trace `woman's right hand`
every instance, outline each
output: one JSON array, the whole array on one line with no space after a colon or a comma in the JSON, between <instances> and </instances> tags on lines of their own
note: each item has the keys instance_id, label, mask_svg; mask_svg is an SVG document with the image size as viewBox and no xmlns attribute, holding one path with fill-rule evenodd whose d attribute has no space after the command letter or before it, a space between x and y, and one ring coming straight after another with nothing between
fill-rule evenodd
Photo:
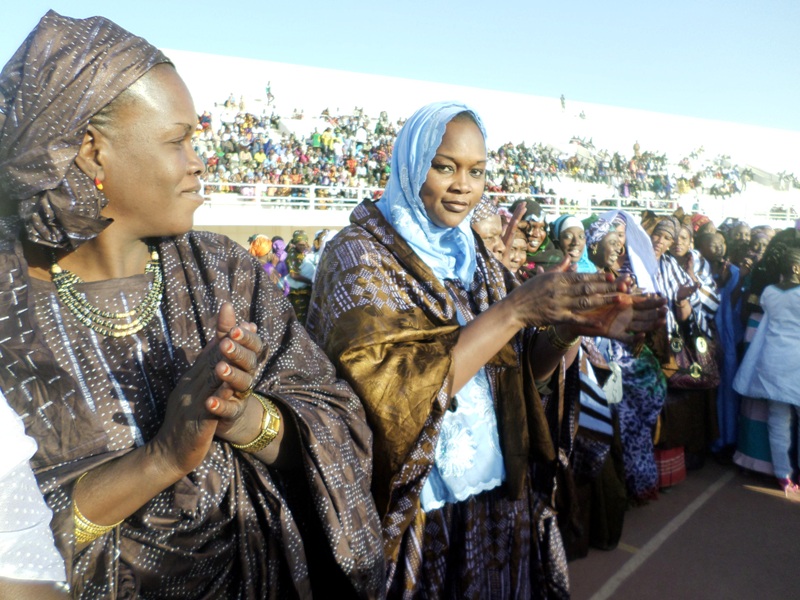
<instances>
[{"instance_id":1,"label":"woman's right hand","mask_svg":"<svg viewBox=\"0 0 800 600\"><path fill-rule=\"evenodd\" d=\"M531 278L521 286L512 291L507 298L514 307L514 316L521 328L526 327L564 324L578 326L589 326L594 324L592 318L581 313L617 302L618 293L628 292L629 286L625 281L616 281L612 275L601 273L580 273L569 271L570 259L566 257L557 268Z\"/></svg>"}]
</instances>

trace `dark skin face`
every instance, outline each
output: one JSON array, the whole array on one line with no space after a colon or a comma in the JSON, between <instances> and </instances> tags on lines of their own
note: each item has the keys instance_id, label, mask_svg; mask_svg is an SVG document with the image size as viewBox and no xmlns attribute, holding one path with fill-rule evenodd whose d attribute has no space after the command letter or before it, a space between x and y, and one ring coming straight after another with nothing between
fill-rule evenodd
<instances>
[{"instance_id":1,"label":"dark skin face","mask_svg":"<svg viewBox=\"0 0 800 600\"><path fill-rule=\"evenodd\" d=\"M505 247L502 238L503 231L502 226L502 221L499 215L492 215L492 216L472 225L472 229L480 236L486 247L498 260L502 260Z\"/></svg>"},{"instance_id":2,"label":"dark skin face","mask_svg":"<svg viewBox=\"0 0 800 600\"><path fill-rule=\"evenodd\" d=\"M425 182L420 189L420 197L427 215L432 222L440 227L452 228L457 227L477 204L485 188L486 150L483 135L474 121L464 118L451 120L447 125L442 141L434 156Z\"/></svg>"},{"instance_id":3,"label":"dark skin face","mask_svg":"<svg viewBox=\"0 0 800 600\"><path fill-rule=\"evenodd\" d=\"M669 250L674 242L674 237L669 233L662 230L658 230L651 235L651 239L656 259L660 259L663 254Z\"/></svg>"},{"instance_id":4,"label":"dark skin face","mask_svg":"<svg viewBox=\"0 0 800 600\"><path fill-rule=\"evenodd\" d=\"M621 246L618 235L615 231L611 231L598 243L590 247L589 257L594 264L602 269L614 269L619 256Z\"/></svg>"},{"instance_id":5,"label":"dark skin face","mask_svg":"<svg viewBox=\"0 0 800 600\"><path fill-rule=\"evenodd\" d=\"M769 242L769 239L766 233L759 233L752 237L751 239L749 248L750 252L760 260L760 259L765 251Z\"/></svg>"},{"instance_id":6,"label":"dark skin face","mask_svg":"<svg viewBox=\"0 0 800 600\"><path fill-rule=\"evenodd\" d=\"M131 100L125 103L116 111L113 125L89 130L95 141L92 155L88 157L83 148L76 162L89 175L100 179L104 186L103 192L109 201L101 214L115 220L107 231L117 236L139 238L180 235L192 228L194 211L205 201L199 193L200 185L199 178L205 167L191 146L197 119L192 99L184 83L171 65L160 65L153 68L130 88Z\"/></svg>"},{"instance_id":7,"label":"dark skin face","mask_svg":"<svg viewBox=\"0 0 800 600\"><path fill-rule=\"evenodd\" d=\"M714 263L725 259L726 251L726 246L724 237L720 233L716 233L710 236L704 236L700 239L698 249L703 257L710 262Z\"/></svg>"},{"instance_id":8,"label":"dark skin face","mask_svg":"<svg viewBox=\"0 0 800 600\"><path fill-rule=\"evenodd\" d=\"M527 244L527 240L521 237L515 236L512 241L511 245L511 249L509 257L509 261L511 266L511 270L515 272L519 269L524 262L526 257Z\"/></svg>"},{"instance_id":9,"label":"dark skin face","mask_svg":"<svg viewBox=\"0 0 800 600\"><path fill-rule=\"evenodd\" d=\"M537 251L545 240L547 235L546 231L546 227L544 222L529 221L527 233L527 251L533 253Z\"/></svg>"},{"instance_id":10,"label":"dark skin face","mask_svg":"<svg viewBox=\"0 0 800 600\"><path fill-rule=\"evenodd\" d=\"M570 227L560 232L558 243L561 249L565 254L569 256L570 260L573 264L579 262L586 245L585 234L584 230L580 227Z\"/></svg>"},{"instance_id":11,"label":"dark skin face","mask_svg":"<svg viewBox=\"0 0 800 600\"><path fill-rule=\"evenodd\" d=\"M692 248L692 237L685 228L681 228L677 238L674 242L672 248L670 249L670 253L677 258L683 258Z\"/></svg>"},{"instance_id":12,"label":"dark skin face","mask_svg":"<svg viewBox=\"0 0 800 600\"><path fill-rule=\"evenodd\" d=\"M733 228L730 233L730 240L737 242L745 242L749 243L751 231L749 226L744 224L740 224Z\"/></svg>"}]
</instances>

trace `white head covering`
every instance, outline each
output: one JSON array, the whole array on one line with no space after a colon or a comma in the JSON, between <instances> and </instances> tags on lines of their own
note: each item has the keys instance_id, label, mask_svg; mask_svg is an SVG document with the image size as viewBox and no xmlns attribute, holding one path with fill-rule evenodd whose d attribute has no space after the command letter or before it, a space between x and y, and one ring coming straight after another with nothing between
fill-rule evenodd
<instances>
[{"instance_id":1,"label":"white head covering","mask_svg":"<svg viewBox=\"0 0 800 600\"><path fill-rule=\"evenodd\" d=\"M611 221L618 220L624 220L626 228L626 254L631 265L631 269L636 278L638 286L646 293L658 293L658 287L656 283L659 267L654 254L651 238L632 215L622 210L611 210L600 215L600 219Z\"/></svg>"}]
</instances>

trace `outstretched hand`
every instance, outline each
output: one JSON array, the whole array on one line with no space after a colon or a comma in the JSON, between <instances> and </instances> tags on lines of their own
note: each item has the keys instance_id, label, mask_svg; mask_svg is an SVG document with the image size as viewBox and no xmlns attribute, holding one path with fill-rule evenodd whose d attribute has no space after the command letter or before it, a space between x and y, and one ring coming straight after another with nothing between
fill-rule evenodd
<instances>
[{"instance_id":1,"label":"outstretched hand","mask_svg":"<svg viewBox=\"0 0 800 600\"><path fill-rule=\"evenodd\" d=\"M557 268L531 278L509 295L508 299L514 304L515 315L522 327L551 325L593 326L594 322L591 316L587 316L587 311L615 303L618 295L629 291L629 280L622 279L616 280L610 274L596 273L578 273L573 271L568 257Z\"/></svg>"},{"instance_id":2,"label":"outstretched hand","mask_svg":"<svg viewBox=\"0 0 800 600\"><path fill-rule=\"evenodd\" d=\"M572 328L575 335L606 337L619 340L626 343L641 341L646 333L665 326L667 311L667 300L656 294L619 294L614 303L596 308L586 312L583 316L589 316L594 323Z\"/></svg>"},{"instance_id":3,"label":"outstretched hand","mask_svg":"<svg viewBox=\"0 0 800 600\"><path fill-rule=\"evenodd\" d=\"M568 328L572 335L599 336L613 338L628 343L642 339L645 333L666 325L667 300L655 294L630 294L634 284L630 276L622 276L615 279L610 274L598 273L579 273L570 271L570 262L567 257L556 269L532 278L511 293L508 298L514 302L517 315L528 326L560 325Z\"/></svg>"}]
</instances>

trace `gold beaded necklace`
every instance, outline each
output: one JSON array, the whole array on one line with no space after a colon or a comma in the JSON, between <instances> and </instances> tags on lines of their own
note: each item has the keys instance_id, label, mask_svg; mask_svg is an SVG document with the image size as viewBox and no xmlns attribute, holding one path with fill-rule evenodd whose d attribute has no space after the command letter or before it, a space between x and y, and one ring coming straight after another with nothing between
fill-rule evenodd
<instances>
[{"instance_id":1,"label":"gold beaded necklace","mask_svg":"<svg viewBox=\"0 0 800 600\"><path fill-rule=\"evenodd\" d=\"M160 257L155 246L148 245L151 257L145 268L145 274L151 273L153 277L153 284L145 297L140 304L131 310L119 313L110 312L99 309L91 304L84 295L76 290L75 286L83 282L77 275L60 267L54 255L50 271L51 277L55 285L58 296L61 301L81 323L104 336L121 337L132 335L142 330L149 322L155 314L161 301L164 289L163 275L160 266Z\"/></svg>"}]
</instances>

